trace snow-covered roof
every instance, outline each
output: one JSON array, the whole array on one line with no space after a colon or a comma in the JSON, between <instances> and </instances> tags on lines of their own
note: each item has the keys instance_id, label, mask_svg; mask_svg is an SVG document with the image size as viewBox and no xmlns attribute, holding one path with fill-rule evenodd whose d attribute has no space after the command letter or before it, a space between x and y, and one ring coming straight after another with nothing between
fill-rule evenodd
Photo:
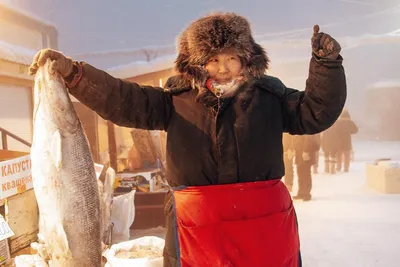
<instances>
[{"instance_id":1,"label":"snow-covered roof","mask_svg":"<svg viewBox=\"0 0 400 267\"><path fill-rule=\"evenodd\" d=\"M33 82L34 78L34 77L30 75L17 73L14 72L0 71L0 76L6 77L10 77L19 79L24 80L32 80Z\"/></svg>"},{"instance_id":2,"label":"snow-covered roof","mask_svg":"<svg viewBox=\"0 0 400 267\"><path fill-rule=\"evenodd\" d=\"M98 51L88 52L80 54L72 54L71 57L79 61L84 61L88 63L101 69L107 69L112 68L116 66L121 66L129 64L133 62L146 61L153 60L165 56L171 55L176 53L176 49L172 46L157 46L153 45L151 46L137 47L128 49L104 51Z\"/></svg>"},{"instance_id":3,"label":"snow-covered roof","mask_svg":"<svg viewBox=\"0 0 400 267\"><path fill-rule=\"evenodd\" d=\"M57 28L56 25L37 16L12 4L11 1L7 1L3 0L4 1L0 2L0 9L7 9L15 13L17 13L26 17L30 19L38 22L43 25L55 28Z\"/></svg>"},{"instance_id":4,"label":"snow-covered roof","mask_svg":"<svg viewBox=\"0 0 400 267\"><path fill-rule=\"evenodd\" d=\"M128 64L114 67L110 68L106 70L110 75L123 79L137 76L149 73L160 71L169 69L174 67L174 62L176 58L176 55L169 55L160 57L148 62L142 61L133 62Z\"/></svg>"},{"instance_id":5,"label":"snow-covered roof","mask_svg":"<svg viewBox=\"0 0 400 267\"><path fill-rule=\"evenodd\" d=\"M5 42L0 40L0 59L6 60L11 62L23 64L27 65L31 65L30 64L36 52L27 48Z\"/></svg>"},{"instance_id":6,"label":"snow-covered roof","mask_svg":"<svg viewBox=\"0 0 400 267\"><path fill-rule=\"evenodd\" d=\"M102 56L106 56L118 54L118 55L123 54L144 54L144 51L148 51L157 54L159 53L164 55L167 51L169 55L170 54L174 52L176 48L174 46L168 45L149 45L144 47L128 49L114 50L108 51L88 52L80 54L72 55L74 58L81 57L89 57L93 56L97 57Z\"/></svg>"},{"instance_id":7,"label":"snow-covered roof","mask_svg":"<svg viewBox=\"0 0 400 267\"><path fill-rule=\"evenodd\" d=\"M400 88L400 80L385 80L374 83L368 88L370 89L389 88Z\"/></svg>"}]
</instances>

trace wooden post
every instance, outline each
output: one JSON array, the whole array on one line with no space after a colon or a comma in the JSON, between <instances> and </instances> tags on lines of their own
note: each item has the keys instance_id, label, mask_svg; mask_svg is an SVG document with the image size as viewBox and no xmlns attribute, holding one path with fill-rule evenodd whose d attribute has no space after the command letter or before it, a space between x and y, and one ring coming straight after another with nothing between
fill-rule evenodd
<instances>
[{"instance_id":1,"label":"wooden post","mask_svg":"<svg viewBox=\"0 0 400 267\"><path fill-rule=\"evenodd\" d=\"M117 155L117 149L115 133L115 129L114 125L111 121L107 121L108 137L109 148L110 166L117 172L118 172Z\"/></svg>"},{"instance_id":2,"label":"wooden post","mask_svg":"<svg viewBox=\"0 0 400 267\"><path fill-rule=\"evenodd\" d=\"M3 131L1 131L2 137L2 148L3 150L7 150L8 149L7 138L7 134Z\"/></svg>"}]
</instances>

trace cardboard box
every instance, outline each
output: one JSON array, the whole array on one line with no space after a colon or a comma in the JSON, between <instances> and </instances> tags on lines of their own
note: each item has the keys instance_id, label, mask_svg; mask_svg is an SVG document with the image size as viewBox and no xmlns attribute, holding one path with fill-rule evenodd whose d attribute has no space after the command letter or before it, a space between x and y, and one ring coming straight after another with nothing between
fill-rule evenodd
<instances>
[{"instance_id":1,"label":"cardboard box","mask_svg":"<svg viewBox=\"0 0 400 267\"><path fill-rule=\"evenodd\" d=\"M366 163L366 182L367 186L376 190L379 192L386 194L400 194L400 168L390 167L383 165Z\"/></svg>"},{"instance_id":2,"label":"cardboard box","mask_svg":"<svg viewBox=\"0 0 400 267\"><path fill-rule=\"evenodd\" d=\"M32 183L30 158L29 153L14 151L0 150L0 199L4 206L2 214L11 228L15 235L7 239L11 256L28 247L31 242L37 241L38 225L38 209Z\"/></svg>"}]
</instances>

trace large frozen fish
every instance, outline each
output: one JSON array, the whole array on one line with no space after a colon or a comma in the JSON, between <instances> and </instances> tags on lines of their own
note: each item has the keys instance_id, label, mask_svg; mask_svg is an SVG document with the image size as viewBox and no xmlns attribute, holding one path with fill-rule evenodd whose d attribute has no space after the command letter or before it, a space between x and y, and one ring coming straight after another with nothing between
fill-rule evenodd
<instances>
[{"instance_id":1,"label":"large frozen fish","mask_svg":"<svg viewBox=\"0 0 400 267\"><path fill-rule=\"evenodd\" d=\"M49 67L51 62L49 59L44 66L39 68L35 77L34 92L34 127L31 153L33 184L38 204L40 216L39 231L47 250L52 266L96 267L101 266L101 227L99 194L93 161L86 136L71 101L63 80L58 73L52 73Z\"/></svg>"}]
</instances>

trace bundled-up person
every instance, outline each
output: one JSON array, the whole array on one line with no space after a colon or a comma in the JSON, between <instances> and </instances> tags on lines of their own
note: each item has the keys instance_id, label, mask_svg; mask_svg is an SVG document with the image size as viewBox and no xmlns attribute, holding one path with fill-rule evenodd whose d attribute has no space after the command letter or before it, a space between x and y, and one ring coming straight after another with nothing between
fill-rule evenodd
<instances>
[{"instance_id":1,"label":"bundled-up person","mask_svg":"<svg viewBox=\"0 0 400 267\"><path fill-rule=\"evenodd\" d=\"M320 133L315 135L316 141L318 145L319 148L318 149L315 153L315 160L313 166L312 164L313 174L318 174L319 162L320 155L321 141L321 135Z\"/></svg>"},{"instance_id":2,"label":"bundled-up person","mask_svg":"<svg viewBox=\"0 0 400 267\"><path fill-rule=\"evenodd\" d=\"M347 109L343 109L343 111L339 118L336 122L334 126L337 132L337 141L336 164L336 171L341 171L343 165L344 172L348 172L349 170L351 155L353 147L352 146L352 135L358 133L358 127L355 122L351 119L350 115Z\"/></svg>"},{"instance_id":3,"label":"bundled-up person","mask_svg":"<svg viewBox=\"0 0 400 267\"><path fill-rule=\"evenodd\" d=\"M294 159L295 153L294 140L294 136L287 133L284 133L282 138L284 157L283 155L284 162L285 174L283 178L284 178L284 183L286 186L289 192L291 192L293 187L294 173Z\"/></svg>"},{"instance_id":4,"label":"bundled-up person","mask_svg":"<svg viewBox=\"0 0 400 267\"><path fill-rule=\"evenodd\" d=\"M311 192L312 188L312 177L311 170L312 166L316 163L317 158L316 153L320 148L320 140L318 135L295 135L294 138L295 158L295 162L298 179L298 190L297 194L292 198L296 200L310 201L312 198Z\"/></svg>"},{"instance_id":5,"label":"bundled-up person","mask_svg":"<svg viewBox=\"0 0 400 267\"><path fill-rule=\"evenodd\" d=\"M295 214L290 194L281 180L284 175L282 133L301 134L313 134L323 131L335 122L343 109L346 97L346 82L339 45L336 40L316 27L312 39L312 52L308 78L305 91L288 88L278 79L265 74L269 60L264 49L253 39L249 23L244 17L231 13L216 13L201 18L191 23L179 37L178 53L175 64L178 75L170 78L164 88L145 86L115 78L89 64L73 61L59 52L47 49L40 51L35 57L30 69L32 74L49 59L53 59L52 68L63 76L71 94L105 119L121 126L167 131L167 178L171 189L166 198L165 213L167 220L167 230L164 254L164 266L238 266L300 266L300 246Z\"/></svg>"},{"instance_id":6,"label":"bundled-up person","mask_svg":"<svg viewBox=\"0 0 400 267\"><path fill-rule=\"evenodd\" d=\"M336 172L336 160L338 149L338 135L336 127L335 126L337 125L333 125L322 133L321 136L321 147L324 154L324 169L325 173L335 174Z\"/></svg>"}]
</instances>

